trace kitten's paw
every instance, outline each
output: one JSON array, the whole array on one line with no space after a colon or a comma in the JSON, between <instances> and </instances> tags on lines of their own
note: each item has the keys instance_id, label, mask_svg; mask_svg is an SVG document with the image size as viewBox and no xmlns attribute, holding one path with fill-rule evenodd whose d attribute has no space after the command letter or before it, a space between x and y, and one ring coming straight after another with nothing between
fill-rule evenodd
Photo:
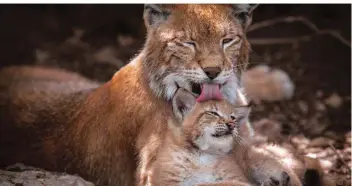
<instances>
[{"instance_id":1,"label":"kitten's paw","mask_svg":"<svg viewBox=\"0 0 352 186\"><path fill-rule=\"evenodd\" d=\"M282 172L281 175L277 176L274 176L270 177L265 181L260 185L262 186L289 186L290 184L290 177L286 172Z\"/></svg>"}]
</instances>

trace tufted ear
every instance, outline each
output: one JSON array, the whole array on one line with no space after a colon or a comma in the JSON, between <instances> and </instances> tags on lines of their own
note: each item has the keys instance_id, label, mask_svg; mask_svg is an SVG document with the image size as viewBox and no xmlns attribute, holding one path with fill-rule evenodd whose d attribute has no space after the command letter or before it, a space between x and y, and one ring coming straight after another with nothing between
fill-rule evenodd
<instances>
[{"instance_id":1,"label":"tufted ear","mask_svg":"<svg viewBox=\"0 0 352 186\"><path fill-rule=\"evenodd\" d=\"M143 14L145 24L147 28L157 26L166 20L168 20L167 19L171 13L166 9L165 9L164 5L156 4L145 4L144 7L144 16Z\"/></svg>"},{"instance_id":2,"label":"tufted ear","mask_svg":"<svg viewBox=\"0 0 352 186\"><path fill-rule=\"evenodd\" d=\"M184 89L180 88L179 88L175 94L172 100L172 106L173 112L176 118L179 122L182 122L186 116L194 106L196 103L196 97L190 92Z\"/></svg>"},{"instance_id":3,"label":"tufted ear","mask_svg":"<svg viewBox=\"0 0 352 186\"><path fill-rule=\"evenodd\" d=\"M231 4L234 14L234 15L240 22L245 30L246 30L249 25L250 25L252 21L252 17L254 9L257 8L258 4L233 4L232 6Z\"/></svg>"}]
</instances>

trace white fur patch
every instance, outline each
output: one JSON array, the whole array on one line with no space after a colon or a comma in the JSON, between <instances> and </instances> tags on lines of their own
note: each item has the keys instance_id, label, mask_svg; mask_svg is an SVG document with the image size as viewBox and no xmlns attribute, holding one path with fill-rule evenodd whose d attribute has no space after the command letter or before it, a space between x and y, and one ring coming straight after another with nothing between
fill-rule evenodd
<instances>
[{"instance_id":1,"label":"white fur patch","mask_svg":"<svg viewBox=\"0 0 352 186\"><path fill-rule=\"evenodd\" d=\"M203 173L197 173L192 175L192 177L185 179L182 183L181 181L180 186L191 186L203 183L216 182L217 180L217 178L213 173L209 172L205 172Z\"/></svg>"},{"instance_id":2,"label":"white fur patch","mask_svg":"<svg viewBox=\"0 0 352 186\"><path fill-rule=\"evenodd\" d=\"M247 97L246 99L245 93L243 88L238 88L237 90L238 100L239 100L241 104L246 105L248 104Z\"/></svg>"},{"instance_id":3,"label":"white fur patch","mask_svg":"<svg viewBox=\"0 0 352 186\"><path fill-rule=\"evenodd\" d=\"M197 166L201 167L202 168L196 171L198 172L191 172L191 176L187 178L182 182L179 184L182 185L187 186L201 184L199 183L213 182L217 181L218 176L214 173L212 168L213 166L220 157L218 156L206 153L202 153L200 154L192 157L196 158L194 159Z\"/></svg>"},{"instance_id":4,"label":"white fur patch","mask_svg":"<svg viewBox=\"0 0 352 186\"><path fill-rule=\"evenodd\" d=\"M211 135L215 133L215 128L213 127L206 127L202 136L198 137L198 138L195 142L199 148L200 149L205 152L213 154L225 154L232 150L234 141L233 137L229 136L228 136L224 138L216 138Z\"/></svg>"},{"instance_id":5,"label":"white fur patch","mask_svg":"<svg viewBox=\"0 0 352 186\"><path fill-rule=\"evenodd\" d=\"M177 73L171 73L163 79L163 83L165 86L164 95L168 100L172 99L173 96L177 90L178 87L176 86L178 85L183 88L184 88L189 91L191 91L191 86L189 82L183 77L181 76Z\"/></svg>"},{"instance_id":6,"label":"white fur patch","mask_svg":"<svg viewBox=\"0 0 352 186\"><path fill-rule=\"evenodd\" d=\"M237 77L232 73L227 81L227 83L222 86L221 89L222 94L224 95L225 99L229 101L230 103L235 104L235 103L237 96L238 85L237 82Z\"/></svg>"},{"instance_id":7,"label":"white fur patch","mask_svg":"<svg viewBox=\"0 0 352 186\"><path fill-rule=\"evenodd\" d=\"M223 70L225 71L221 71L219 75L213 80L214 83L223 84L230 78L231 74L233 74L233 71L231 70Z\"/></svg>"},{"instance_id":8,"label":"white fur patch","mask_svg":"<svg viewBox=\"0 0 352 186\"><path fill-rule=\"evenodd\" d=\"M214 155L206 153L202 153L201 155L200 153L199 160L199 165L203 166L210 165L214 163L215 163L218 158L219 157L217 157Z\"/></svg>"},{"instance_id":9,"label":"white fur patch","mask_svg":"<svg viewBox=\"0 0 352 186\"><path fill-rule=\"evenodd\" d=\"M160 82L155 81L152 77L149 85L156 95L160 97L164 97L168 100L172 99L173 96L177 90L178 86L182 87L189 91L192 91L192 82L201 84L207 82L209 79L201 68L197 68L193 69L188 69L180 70L177 72L172 73L168 75ZM237 90L239 88L237 76L233 72L231 69L226 71L222 71L218 76L218 77L213 80L213 82L222 85L220 90L224 96L225 99L234 104L237 98L238 93L242 92ZM166 70L165 68L161 68L158 72L158 74L163 74ZM245 96L242 94L241 100L245 100Z\"/></svg>"},{"instance_id":10,"label":"white fur patch","mask_svg":"<svg viewBox=\"0 0 352 186\"><path fill-rule=\"evenodd\" d=\"M238 88L237 91L238 99L240 103L238 104L247 105L248 103L248 101L245 95L244 89L242 88ZM255 131L254 131L253 127L252 127L250 122L248 118L245 123L245 125L246 125L250 136L254 136Z\"/></svg>"}]
</instances>

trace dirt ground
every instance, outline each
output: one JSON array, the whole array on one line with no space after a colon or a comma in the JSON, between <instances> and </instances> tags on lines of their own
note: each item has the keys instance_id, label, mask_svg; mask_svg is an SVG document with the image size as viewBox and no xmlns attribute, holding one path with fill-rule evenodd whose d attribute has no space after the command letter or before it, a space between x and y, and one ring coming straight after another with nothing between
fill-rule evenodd
<instances>
[{"instance_id":1,"label":"dirt ground","mask_svg":"<svg viewBox=\"0 0 352 186\"><path fill-rule=\"evenodd\" d=\"M258 7L254 15L253 26L247 36L252 43L252 53L249 67L262 64L281 69L288 73L295 86L295 93L293 98L285 101L263 102L257 104L253 107L252 120L256 126L268 140L290 146L299 152L321 159L324 164L326 171L335 176L339 181L339 185L351 185L350 179L351 171L351 46L351 5L270 5L266 4ZM28 64L33 65L54 66L78 72L93 79L106 82L113 74L117 70L129 61L143 45L145 33L142 17L143 5L4 5L0 5L0 67L11 65ZM265 25L268 21L286 17L286 21L273 24ZM280 125L280 133L274 134L270 133L270 128L275 125ZM292 22L292 18L302 20Z\"/></svg>"}]
</instances>

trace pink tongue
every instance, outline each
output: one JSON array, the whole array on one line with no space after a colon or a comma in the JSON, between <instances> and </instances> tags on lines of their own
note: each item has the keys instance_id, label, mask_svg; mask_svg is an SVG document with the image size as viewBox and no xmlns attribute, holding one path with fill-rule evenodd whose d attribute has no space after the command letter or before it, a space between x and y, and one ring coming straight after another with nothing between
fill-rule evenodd
<instances>
[{"instance_id":1,"label":"pink tongue","mask_svg":"<svg viewBox=\"0 0 352 186\"><path fill-rule=\"evenodd\" d=\"M199 102L210 100L222 100L222 95L220 91L220 86L217 84L202 84L201 87L201 93L199 97L198 97L196 101Z\"/></svg>"}]
</instances>

